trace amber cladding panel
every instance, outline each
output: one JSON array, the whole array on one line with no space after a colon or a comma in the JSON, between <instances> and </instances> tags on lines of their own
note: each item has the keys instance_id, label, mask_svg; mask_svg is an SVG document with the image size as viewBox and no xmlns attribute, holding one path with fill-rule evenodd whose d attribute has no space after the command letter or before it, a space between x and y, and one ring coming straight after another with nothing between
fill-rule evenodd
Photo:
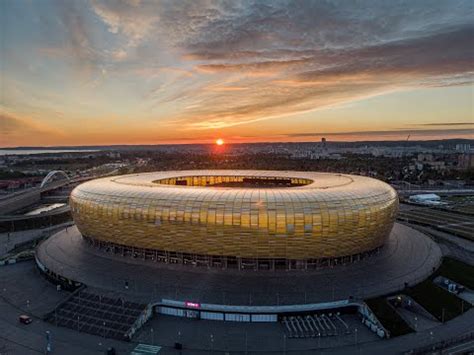
<instances>
[{"instance_id":1,"label":"amber cladding panel","mask_svg":"<svg viewBox=\"0 0 474 355\"><path fill-rule=\"evenodd\" d=\"M378 180L360 176L306 172L258 171L225 171L185 171L161 172L103 178L84 183L73 190L70 200L74 220L83 235L96 240L140 248L204 255L278 259L307 259L328 258L359 254L381 246L391 231L398 209L398 198L396 192L388 185Z\"/></svg>"}]
</instances>

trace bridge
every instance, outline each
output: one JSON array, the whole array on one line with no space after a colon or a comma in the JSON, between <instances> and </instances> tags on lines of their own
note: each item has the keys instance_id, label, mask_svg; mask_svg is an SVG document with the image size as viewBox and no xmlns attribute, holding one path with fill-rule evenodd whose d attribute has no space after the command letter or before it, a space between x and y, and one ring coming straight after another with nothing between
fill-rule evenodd
<instances>
[{"instance_id":1,"label":"bridge","mask_svg":"<svg viewBox=\"0 0 474 355\"><path fill-rule=\"evenodd\" d=\"M55 190L72 183L77 183L95 178L96 177L81 177L69 179L63 179L50 182L53 175L58 174L56 173L50 172L45 178L39 187L35 187L20 191L0 197L0 210L2 215L6 215L14 211L25 207L40 201L43 194Z\"/></svg>"},{"instance_id":2,"label":"bridge","mask_svg":"<svg viewBox=\"0 0 474 355\"><path fill-rule=\"evenodd\" d=\"M114 169L114 170L96 175L83 177L83 176L69 178L65 172L61 170L53 170L46 175L39 187L35 187L9 194L4 196L0 196L0 214L5 215L17 210L38 202L42 197L43 194L60 188L67 185L81 182L105 176L114 175L118 173L118 169ZM56 175L63 175L66 179L52 181Z\"/></svg>"},{"instance_id":3,"label":"bridge","mask_svg":"<svg viewBox=\"0 0 474 355\"><path fill-rule=\"evenodd\" d=\"M41 188L45 187L45 186L49 181L53 179L53 177L57 175L61 175L65 177L69 182L70 180L69 176L63 171L61 170L54 170L50 172L46 175L46 176L42 181L40 187Z\"/></svg>"}]
</instances>

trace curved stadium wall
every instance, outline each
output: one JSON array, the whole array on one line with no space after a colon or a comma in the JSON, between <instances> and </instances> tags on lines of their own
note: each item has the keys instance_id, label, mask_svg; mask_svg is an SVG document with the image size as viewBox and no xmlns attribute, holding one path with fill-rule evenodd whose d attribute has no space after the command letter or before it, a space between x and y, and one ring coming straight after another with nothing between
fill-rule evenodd
<instances>
[{"instance_id":1,"label":"curved stadium wall","mask_svg":"<svg viewBox=\"0 0 474 355\"><path fill-rule=\"evenodd\" d=\"M102 178L84 183L75 188L71 194L70 201L73 217L83 237L92 244L120 254L153 259L159 261L226 266L243 268L242 263L260 262L273 269L276 264L286 269L292 263L318 264L323 261L359 258L381 247L390 233L398 210L398 198L394 189L379 180L360 176L307 172L209 170L205 171L179 171L148 173Z\"/></svg>"}]
</instances>

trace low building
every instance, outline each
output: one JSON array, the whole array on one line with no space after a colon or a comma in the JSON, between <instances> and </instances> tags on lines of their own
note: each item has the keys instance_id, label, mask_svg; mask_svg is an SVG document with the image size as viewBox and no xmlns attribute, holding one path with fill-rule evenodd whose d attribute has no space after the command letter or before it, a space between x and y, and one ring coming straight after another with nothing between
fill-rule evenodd
<instances>
[{"instance_id":1,"label":"low building","mask_svg":"<svg viewBox=\"0 0 474 355\"><path fill-rule=\"evenodd\" d=\"M458 156L458 168L464 170L469 169L474 167L474 154L465 153L467 154L462 154Z\"/></svg>"},{"instance_id":2,"label":"low building","mask_svg":"<svg viewBox=\"0 0 474 355\"><path fill-rule=\"evenodd\" d=\"M435 194L431 193L429 194L421 194L413 195L409 197L409 201L415 203L427 205L437 205L442 204L440 195Z\"/></svg>"}]
</instances>

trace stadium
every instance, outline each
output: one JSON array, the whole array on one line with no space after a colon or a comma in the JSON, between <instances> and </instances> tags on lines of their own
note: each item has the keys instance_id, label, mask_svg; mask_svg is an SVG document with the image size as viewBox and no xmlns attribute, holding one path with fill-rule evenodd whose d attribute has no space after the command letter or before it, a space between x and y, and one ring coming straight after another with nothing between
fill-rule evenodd
<instances>
[{"instance_id":1,"label":"stadium","mask_svg":"<svg viewBox=\"0 0 474 355\"><path fill-rule=\"evenodd\" d=\"M324 173L260 171L183 171L141 174L100 179L80 185L71 194L70 203L74 219L84 238L93 245L113 249L116 253L160 261L244 269L250 267L260 269L284 269L305 268L357 260L381 247L391 231L397 211L398 199L395 191L383 182L366 177Z\"/></svg>"},{"instance_id":2,"label":"stadium","mask_svg":"<svg viewBox=\"0 0 474 355\"><path fill-rule=\"evenodd\" d=\"M47 278L66 287L95 289L139 301L149 306L148 318L153 313L194 318L251 322L275 322L286 314L306 314L331 309L355 309L373 324L377 332L385 333L376 320L372 319L363 300L397 291L424 280L439 266L441 255L439 247L425 235L395 221L398 210L398 195L388 184L373 178L343 174L287 171L215 170L169 171L107 177L82 183L73 190L70 197L71 210L76 226L61 231L41 243L35 254L37 266Z\"/></svg>"}]
</instances>

